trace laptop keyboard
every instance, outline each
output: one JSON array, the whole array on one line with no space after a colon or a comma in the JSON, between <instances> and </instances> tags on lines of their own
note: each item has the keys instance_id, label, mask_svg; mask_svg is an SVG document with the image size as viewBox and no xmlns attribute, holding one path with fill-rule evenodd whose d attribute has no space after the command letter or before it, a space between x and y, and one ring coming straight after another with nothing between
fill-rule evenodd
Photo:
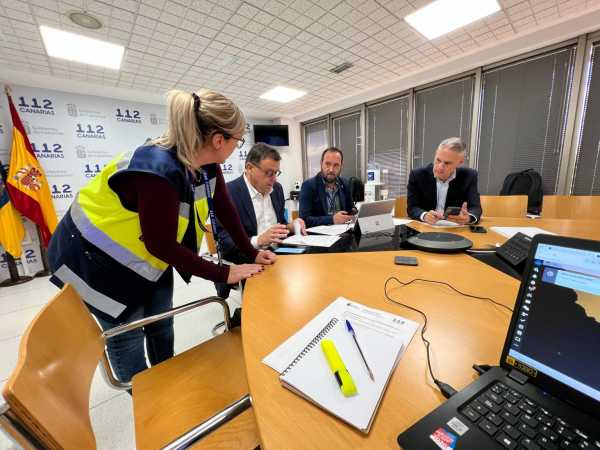
<instances>
[{"instance_id":1,"label":"laptop keyboard","mask_svg":"<svg viewBox=\"0 0 600 450\"><path fill-rule=\"evenodd\" d=\"M588 433L569 424L560 417L553 414L519 392L500 382L498 382L464 405L460 410L462 414L505 448L534 450L543 449L581 449L600 450L600 442L590 439Z\"/></svg>"}]
</instances>

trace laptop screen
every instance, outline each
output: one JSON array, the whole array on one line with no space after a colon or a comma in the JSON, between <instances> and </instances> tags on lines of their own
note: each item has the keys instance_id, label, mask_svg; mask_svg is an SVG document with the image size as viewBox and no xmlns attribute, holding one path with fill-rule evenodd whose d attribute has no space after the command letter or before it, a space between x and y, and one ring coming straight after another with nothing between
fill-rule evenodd
<instances>
[{"instance_id":1,"label":"laptop screen","mask_svg":"<svg viewBox=\"0 0 600 450\"><path fill-rule=\"evenodd\" d=\"M508 356L600 402L600 359L597 352L600 347L600 252L540 243L535 251L533 266L526 281L526 287L510 343Z\"/></svg>"}]
</instances>

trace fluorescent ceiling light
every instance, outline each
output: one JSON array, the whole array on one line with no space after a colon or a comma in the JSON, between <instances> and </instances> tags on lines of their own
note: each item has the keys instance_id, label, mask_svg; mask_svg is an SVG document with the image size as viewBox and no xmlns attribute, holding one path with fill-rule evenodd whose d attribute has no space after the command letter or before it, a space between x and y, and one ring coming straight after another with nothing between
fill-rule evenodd
<instances>
[{"instance_id":1,"label":"fluorescent ceiling light","mask_svg":"<svg viewBox=\"0 0 600 450\"><path fill-rule=\"evenodd\" d=\"M409 15L404 18L410 25L430 40L457 29L496 12L500 10L500 6L496 0L435 0L433 2Z\"/></svg>"},{"instance_id":2,"label":"fluorescent ceiling light","mask_svg":"<svg viewBox=\"0 0 600 450\"><path fill-rule=\"evenodd\" d=\"M265 93L260 96L261 99L284 103L290 102L307 94L305 92L294 89L288 88L282 86L278 86Z\"/></svg>"},{"instance_id":3,"label":"fluorescent ceiling light","mask_svg":"<svg viewBox=\"0 0 600 450\"><path fill-rule=\"evenodd\" d=\"M120 67L124 52L124 47L119 45L56 29L45 26L40 26L40 30L48 56L118 70Z\"/></svg>"}]
</instances>

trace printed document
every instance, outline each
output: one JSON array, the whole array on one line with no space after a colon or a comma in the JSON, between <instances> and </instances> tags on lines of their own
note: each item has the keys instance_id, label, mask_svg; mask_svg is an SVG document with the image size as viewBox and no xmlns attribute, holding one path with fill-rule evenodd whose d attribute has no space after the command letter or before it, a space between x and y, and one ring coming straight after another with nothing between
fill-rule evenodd
<instances>
[{"instance_id":1,"label":"printed document","mask_svg":"<svg viewBox=\"0 0 600 450\"><path fill-rule=\"evenodd\" d=\"M310 235L304 236L300 235L293 235L283 240L283 244L292 245L296 245L318 247L331 247L338 239L339 241L340 236L314 235Z\"/></svg>"}]
</instances>

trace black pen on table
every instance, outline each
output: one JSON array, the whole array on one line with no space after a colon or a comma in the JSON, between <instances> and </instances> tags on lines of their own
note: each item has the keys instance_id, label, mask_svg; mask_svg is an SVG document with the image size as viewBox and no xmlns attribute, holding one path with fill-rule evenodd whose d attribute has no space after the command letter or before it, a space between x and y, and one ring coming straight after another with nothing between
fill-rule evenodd
<instances>
[{"instance_id":1,"label":"black pen on table","mask_svg":"<svg viewBox=\"0 0 600 450\"><path fill-rule=\"evenodd\" d=\"M367 369L369 375L372 381L373 380L374 382L374 376L368 364L361 348L356 338L356 334L350 322L346 318L346 323L347 329L351 334L358 349L364 363Z\"/></svg>"}]
</instances>

